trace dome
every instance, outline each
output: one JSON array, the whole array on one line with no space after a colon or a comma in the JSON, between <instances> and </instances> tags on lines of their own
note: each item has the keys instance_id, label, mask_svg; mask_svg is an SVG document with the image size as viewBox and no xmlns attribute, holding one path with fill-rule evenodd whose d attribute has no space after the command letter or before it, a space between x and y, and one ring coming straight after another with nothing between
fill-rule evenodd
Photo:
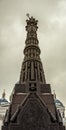
<instances>
[{"instance_id":1,"label":"dome","mask_svg":"<svg viewBox=\"0 0 66 130\"><path fill-rule=\"evenodd\" d=\"M5 98L1 98L0 101L0 105L8 103L8 102Z\"/></svg>"},{"instance_id":2,"label":"dome","mask_svg":"<svg viewBox=\"0 0 66 130\"><path fill-rule=\"evenodd\" d=\"M56 106L63 107L65 106L63 104L60 100L56 99L55 99L55 102Z\"/></svg>"},{"instance_id":3,"label":"dome","mask_svg":"<svg viewBox=\"0 0 66 130\"><path fill-rule=\"evenodd\" d=\"M0 98L0 105L4 105L9 104L9 103L5 97L5 89L2 94L2 98Z\"/></svg>"}]
</instances>

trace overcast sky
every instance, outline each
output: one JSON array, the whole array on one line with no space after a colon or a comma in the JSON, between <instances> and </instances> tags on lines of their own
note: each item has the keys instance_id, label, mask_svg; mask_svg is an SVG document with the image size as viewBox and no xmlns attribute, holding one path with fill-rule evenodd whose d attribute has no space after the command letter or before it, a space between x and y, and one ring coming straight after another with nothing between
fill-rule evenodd
<instances>
[{"instance_id":1,"label":"overcast sky","mask_svg":"<svg viewBox=\"0 0 66 130\"><path fill-rule=\"evenodd\" d=\"M26 18L26 13L27 13L31 14L29 15L34 17L39 21L38 24L39 28L37 33L38 33L39 44L41 51L41 57L44 69L46 79L47 83L50 83L52 88L52 93L54 89L55 90L57 97L57 98L61 100L66 107L66 99L65 101L66 95L66 0L0 0L0 98L4 88L6 92L6 98L8 98L16 82L18 82L20 74L21 66L23 59L23 51L25 43L26 35L25 27L26 23L25 20L26 22L27 16Z\"/></svg>"}]
</instances>

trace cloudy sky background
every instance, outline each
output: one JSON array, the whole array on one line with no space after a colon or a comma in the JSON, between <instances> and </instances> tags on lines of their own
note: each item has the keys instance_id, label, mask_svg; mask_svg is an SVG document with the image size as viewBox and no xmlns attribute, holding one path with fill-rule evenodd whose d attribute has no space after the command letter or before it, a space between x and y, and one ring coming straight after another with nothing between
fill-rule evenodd
<instances>
[{"instance_id":1,"label":"cloudy sky background","mask_svg":"<svg viewBox=\"0 0 66 130\"><path fill-rule=\"evenodd\" d=\"M27 19L26 14L26 13L30 13L30 16L34 16L35 18L39 20L38 25L39 26L38 33L39 44L41 51L41 57L43 64L44 69L47 82L48 83L50 83L52 88L52 93L54 89L55 90L57 97L57 98L61 100L66 107L66 104L66 60L66 0L0 0L0 98L4 88L6 92L6 98L10 98L9 97L13 88L15 84L19 79L22 61L23 61L23 51L25 43L26 35L25 27L26 23L25 20Z\"/></svg>"}]
</instances>

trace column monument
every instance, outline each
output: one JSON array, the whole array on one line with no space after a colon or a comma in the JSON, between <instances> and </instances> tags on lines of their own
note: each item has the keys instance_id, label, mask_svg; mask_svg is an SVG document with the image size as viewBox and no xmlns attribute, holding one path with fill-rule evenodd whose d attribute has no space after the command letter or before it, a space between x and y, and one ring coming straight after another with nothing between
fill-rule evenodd
<instances>
[{"instance_id":1,"label":"column monument","mask_svg":"<svg viewBox=\"0 0 66 130\"><path fill-rule=\"evenodd\" d=\"M26 36L24 52L24 60L23 60L21 69L19 82L17 84L16 83L11 96L11 103L9 108L6 112L3 122L2 130L65 130L65 128L63 125L62 119L60 115L57 111L54 101L53 94L51 93L51 89L50 84L47 84L46 82L45 75L43 67L40 56L41 52L40 48L39 47L39 42L37 36L37 31L38 27L37 25L38 21L35 18L31 17L27 14L28 18L28 20L26 20L27 25L26 26L27 36Z\"/></svg>"}]
</instances>

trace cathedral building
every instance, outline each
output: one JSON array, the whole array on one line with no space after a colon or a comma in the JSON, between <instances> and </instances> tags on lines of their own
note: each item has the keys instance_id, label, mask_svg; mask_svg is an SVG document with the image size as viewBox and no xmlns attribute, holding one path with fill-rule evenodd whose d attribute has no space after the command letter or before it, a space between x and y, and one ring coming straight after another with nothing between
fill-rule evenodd
<instances>
[{"instance_id":1,"label":"cathedral building","mask_svg":"<svg viewBox=\"0 0 66 130\"><path fill-rule=\"evenodd\" d=\"M3 122L2 130L65 130L65 128L63 125L63 123L62 118L58 112L54 101L54 97L51 91L51 86L46 81L44 70L40 56L41 52L40 48L39 47L39 41L37 35L38 25L38 20L32 17L30 17L27 14L28 18L26 21L27 25L26 26L27 36L26 36L24 52L24 57L21 68L20 77L19 82L15 84L12 95L11 96L11 102L8 110L5 115Z\"/></svg>"},{"instance_id":2,"label":"cathedral building","mask_svg":"<svg viewBox=\"0 0 66 130\"><path fill-rule=\"evenodd\" d=\"M59 112L60 112L62 119L65 118L65 107L62 102L58 99L56 97L55 90L54 93L54 99L56 107L58 111Z\"/></svg>"},{"instance_id":3,"label":"cathedral building","mask_svg":"<svg viewBox=\"0 0 66 130\"><path fill-rule=\"evenodd\" d=\"M7 109L8 109L10 103L9 103L5 97L5 89L2 95L2 98L0 98L0 120L3 120Z\"/></svg>"}]
</instances>

